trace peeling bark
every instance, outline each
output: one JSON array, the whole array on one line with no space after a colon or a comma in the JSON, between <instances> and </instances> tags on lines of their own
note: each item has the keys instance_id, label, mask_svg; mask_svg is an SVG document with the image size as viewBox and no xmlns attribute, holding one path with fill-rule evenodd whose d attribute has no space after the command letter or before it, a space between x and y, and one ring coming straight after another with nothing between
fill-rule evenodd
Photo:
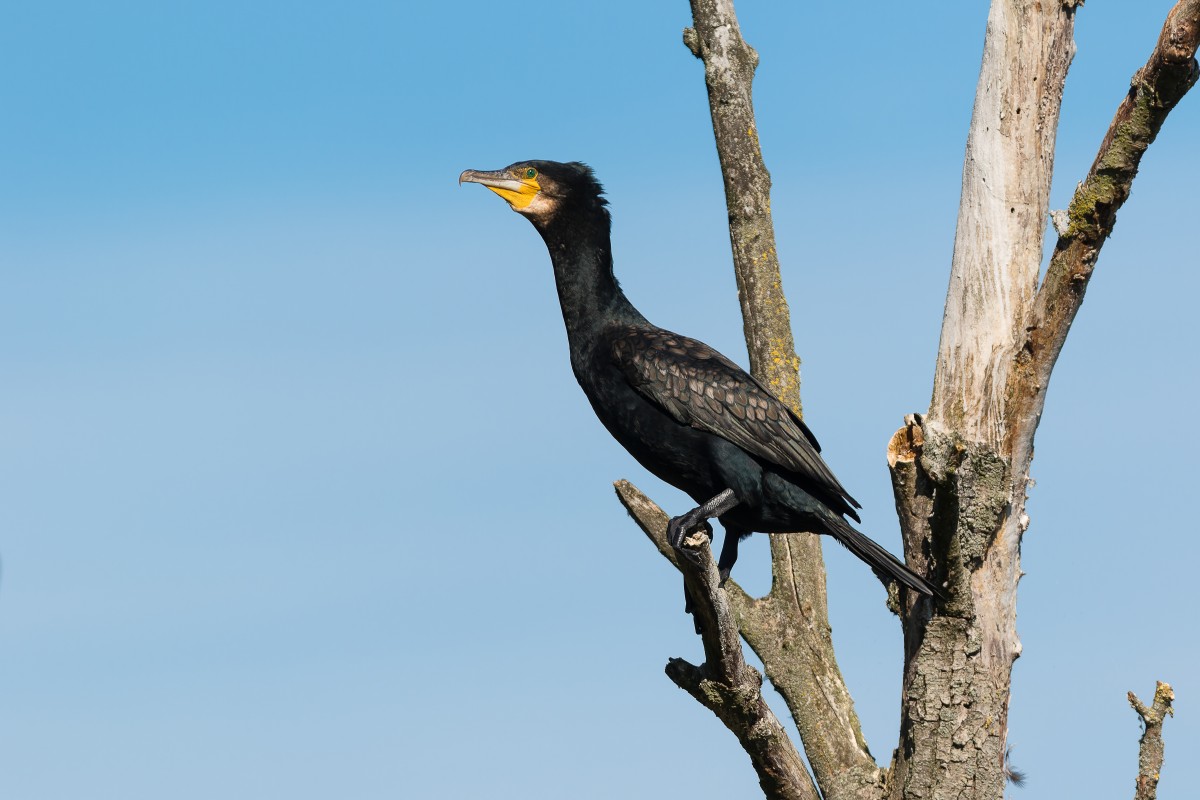
<instances>
[{"instance_id":1,"label":"peeling bark","mask_svg":"<svg viewBox=\"0 0 1200 800\"><path fill-rule=\"evenodd\" d=\"M966 148L962 191L951 272L929 418L963 434L967 439L999 445L1003 437L1006 416L1004 404L1008 365L1019 341L1019 324L1036 290L1053 165L1054 147L1064 82L1073 54L1074 6L1030 0L993 0L988 20L983 58Z\"/></svg>"},{"instance_id":2,"label":"peeling bark","mask_svg":"<svg viewBox=\"0 0 1200 800\"><path fill-rule=\"evenodd\" d=\"M1182 0L1172 9L1156 48L1117 113L1094 164L1059 223L1063 227L1045 282L1036 289L1058 105L1072 49L1073 5L994 0L964 171L962 206L929 418L911 416L889 445L889 461L907 560L918 569L927 564L949 593L932 618L919 606L902 609L906 650L901 741L893 766L893 798L1002 798L1011 666L1022 650L1016 631L1016 600L1029 468L1048 381L1100 250L1127 195L1141 157L1171 109L1196 80L1195 54L1200 31L1200 0ZM1027 112L1036 99L1036 125Z\"/></svg>"},{"instance_id":3,"label":"peeling bark","mask_svg":"<svg viewBox=\"0 0 1200 800\"><path fill-rule=\"evenodd\" d=\"M957 234L929 414L926 419L914 418L893 439L888 458L909 563L929 562L948 595L932 617L921 607L904 608L905 668L900 745L893 764L892 798L1002 798L1011 666L1020 653L1015 610L1026 464L1014 463L1004 447L1010 423L1007 382L1020 339L1020 326L1036 292L1062 88L1073 53L1074 5L1023 0L994 0L991 6L974 111L968 137Z\"/></svg>"}]
</instances>

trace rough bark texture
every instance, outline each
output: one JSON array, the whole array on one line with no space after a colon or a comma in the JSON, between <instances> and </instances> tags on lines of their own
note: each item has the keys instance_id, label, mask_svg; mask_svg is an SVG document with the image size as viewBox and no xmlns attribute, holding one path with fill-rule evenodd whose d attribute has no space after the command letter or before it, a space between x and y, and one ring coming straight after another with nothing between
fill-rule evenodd
<instances>
[{"instance_id":1,"label":"rough bark texture","mask_svg":"<svg viewBox=\"0 0 1200 800\"><path fill-rule=\"evenodd\" d=\"M1169 684L1158 681L1152 707L1148 708L1131 692L1128 693L1128 701L1141 718L1145 727L1139 748L1139 770L1135 785L1135 800L1155 800L1157 787L1164 758L1164 746L1162 736L1162 726L1166 717L1174 714L1171 706L1175 698L1174 692Z\"/></svg>"},{"instance_id":2,"label":"rough bark texture","mask_svg":"<svg viewBox=\"0 0 1200 800\"><path fill-rule=\"evenodd\" d=\"M1021 651L1014 620L1027 464L1014 464L1002 445L1008 425L1006 385L1025 314L1035 295L1052 172L1055 137L1064 81L1073 53L1074 4L994 0L989 17L983 59L967 144L958 228L928 419L913 418L893 439L888 454L908 559L930 561L949 598L931 617L924 607L904 609L906 651L900 746L894 764L893 798L1001 798L1005 787L1004 761L1011 666Z\"/></svg>"},{"instance_id":3,"label":"rough bark texture","mask_svg":"<svg viewBox=\"0 0 1200 800\"><path fill-rule=\"evenodd\" d=\"M1170 11L1157 44L1146 65L1133 76L1129 92L1119 106L1088 175L1073 196L1045 278L1025 322L1021 344L1016 356L1008 401L1012 420L1006 447L1019 459L1028 459L1034 432L1041 415L1050 374L1080 307L1100 251L1116 222L1116 213L1128 197L1143 154L1156 137L1167 116L1200 76L1195 57L1200 39L1200 0L1182 0Z\"/></svg>"},{"instance_id":4,"label":"rough bark texture","mask_svg":"<svg viewBox=\"0 0 1200 800\"><path fill-rule=\"evenodd\" d=\"M733 732L749 755L766 797L818 800L819 796L807 769L783 727L767 705L761 693L762 675L745 663L739 636L738 619L755 602L731 580L722 588L707 536L696 534L685 540L685 551L690 557L679 557L666 540L668 516L627 480L614 484L620 500L660 552L682 572L695 606L692 611L701 627L706 660L700 668L678 658L670 659L665 672L674 682L712 712Z\"/></svg>"},{"instance_id":5,"label":"rough bark texture","mask_svg":"<svg viewBox=\"0 0 1200 800\"><path fill-rule=\"evenodd\" d=\"M1062 89L1072 56L1074 12L1083 0L993 0L967 149L958 230L929 413L910 415L888 446L888 459L908 565L942 587L945 598L891 597L904 631L903 705L899 745L887 772L878 769L865 743L854 708L834 657L827 614L824 566L817 537L805 534L772 535L773 585L766 598L752 599L732 581L720 589L706 537L693 538L683 559L666 543L666 514L626 481L616 483L618 496L662 554L683 572L703 622L706 663L699 668L675 658L666 667L670 677L722 720L748 751L767 797L815 797L814 782L761 694L761 677L744 663L738 633L754 648L794 716L819 793L827 800L897 798L998 800L1003 797L1011 666L1021 651L1015 623L1021 537L1029 522L1024 510L1033 441L1050 375L1104 241L1129 190L1140 159L1169 112L1195 81L1200 0L1181 0L1172 10L1154 53L1136 76L1087 177L1061 220L1060 236L1048 274L1037 286ZM691 0L695 27L684 32L685 43L703 62L729 211L730 232L752 372L799 411L799 375L774 246L767 174L758 148L750 90L758 55L742 40L730 0ZM1130 699L1147 724L1137 798L1152 797L1161 759L1161 720L1170 703L1157 695L1153 710Z\"/></svg>"},{"instance_id":6,"label":"rough bark texture","mask_svg":"<svg viewBox=\"0 0 1200 800\"><path fill-rule=\"evenodd\" d=\"M691 0L694 27L684 30L684 42L694 55L703 61L711 115L724 184L734 265L752 374L763 380L776 396L799 409L799 360L795 352L788 306L783 292L770 207L771 180L762 156L752 102L752 80L759 60L757 52L743 40L731 0Z\"/></svg>"},{"instance_id":7,"label":"rough bark texture","mask_svg":"<svg viewBox=\"0 0 1200 800\"><path fill-rule=\"evenodd\" d=\"M1005 782L1004 761L1010 669L1020 649L1012 629L985 628L980 607L989 601L988 582L979 590L976 580L989 558L1016 564L1016 553L999 551L995 532L1004 524L1009 507L1009 477L1006 463L987 446L969 442L936 429L915 416L889 445L889 460L908 562L915 570L921 561L933 564L935 577L945 587L948 598L932 614L928 603L911 604L903 609L905 664L900 746L893 762L892 798L1001 798Z\"/></svg>"},{"instance_id":8,"label":"rough bark texture","mask_svg":"<svg viewBox=\"0 0 1200 800\"><path fill-rule=\"evenodd\" d=\"M801 733L806 753L825 798L882 798L884 775L869 755L851 699L834 662L813 656L832 652L831 631L827 619L824 575L813 585L796 573L812 567L793 560L792 569L776 570L772 591L762 599L752 598L731 578L724 587L738 629L762 660L772 683L784 698ZM666 539L667 514L628 481L617 481L615 487L618 497L661 554L677 566L681 564Z\"/></svg>"},{"instance_id":9,"label":"rough bark texture","mask_svg":"<svg viewBox=\"0 0 1200 800\"><path fill-rule=\"evenodd\" d=\"M752 82L759 55L743 40L731 0L691 0L694 27L684 31L684 41L693 54L703 61L712 121L724 183L733 259L752 374L800 414L799 363L794 347L788 306L783 292L770 209L770 178L762 157L752 103ZM828 800L880 797L882 774L870 754L832 648L825 590L825 570L819 537L806 533L772 535L773 588L761 601L737 603L740 631L765 664L768 678L784 698L797 725L818 787Z\"/></svg>"},{"instance_id":10,"label":"rough bark texture","mask_svg":"<svg viewBox=\"0 0 1200 800\"><path fill-rule=\"evenodd\" d=\"M965 165L962 205L932 401L927 419L913 414L889 445L889 461L908 562L919 570L927 563L950 597L931 617L923 606L903 609L906 659L901 741L894 763L893 798L1001 798L1003 791L1011 665L1021 652L1016 630L1016 601L1021 537L1029 522L1024 510L1033 443L1049 378L1101 247L1128 192L1140 158L1171 109L1196 79L1195 55L1200 0L1183 0L1173 9L1154 52L1119 110L1088 177L1075 194L1046 279L1039 289L1036 284L1062 84L1071 56L1074 3L1038 3L1027 0L994 0Z\"/></svg>"}]
</instances>

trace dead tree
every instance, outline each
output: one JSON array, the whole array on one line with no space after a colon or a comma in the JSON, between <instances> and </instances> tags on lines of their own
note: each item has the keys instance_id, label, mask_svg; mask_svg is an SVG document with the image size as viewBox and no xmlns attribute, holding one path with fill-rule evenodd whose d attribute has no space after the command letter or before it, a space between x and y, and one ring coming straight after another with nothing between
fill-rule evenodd
<instances>
[{"instance_id":1,"label":"dead tree","mask_svg":"<svg viewBox=\"0 0 1200 800\"><path fill-rule=\"evenodd\" d=\"M908 415L887 450L907 564L943 588L945 599L890 598L904 631L903 709L896 753L888 769L880 769L868 751L831 643L820 542L810 533L771 536L773 583L767 596L753 599L732 581L721 589L706 537L688 539L699 565L677 559L665 539L666 515L630 483L618 481L617 494L653 542L684 574L704 625L704 665L672 659L665 670L672 680L718 716L747 751L767 797L879 800L886 798L1001 798L1003 794L1011 668L1021 649L1015 626L1021 538L1030 522L1024 510L1034 438L1052 371L1119 208L1127 198L1142 156L1170 112L1200 75L1195 57L1200 37L1200 0L1181 0L1173 7L1146 64L1137 73L1068 209L1050 214L1049 197L1059 113L1066 74L1074 53L1073 26L1080 0L992 0L967 147L956 239L929 410ZM798 367L775 249L769 202L770 181L758 143L750 90L759 56L742 38L731 0L691 0L694 27L684 32L685 45L702 60L726 193L733 256L752 372L793 408L800 410ZM1145 725L1136 797L1152 799L1162 761L1161 726L1174 694L1160 683L1151 709L1129 695ZM811 772L761 694L762 677L743 659L742 638L754 649L794 718ZM1046 276L1038 282L1046 220L1053 215L1058 238Z\"/></svg>"}]
</instances>

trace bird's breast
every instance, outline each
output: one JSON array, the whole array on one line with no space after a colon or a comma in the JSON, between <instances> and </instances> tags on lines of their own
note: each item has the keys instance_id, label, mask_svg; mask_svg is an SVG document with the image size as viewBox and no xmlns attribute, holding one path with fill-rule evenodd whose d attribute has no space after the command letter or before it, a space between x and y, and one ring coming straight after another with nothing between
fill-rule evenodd
<instances>
[{"instance_id":1,"label":"bird's breast","mask_svg":"<svg viewBox=\"0 0 1200 800\"><path fill-rule=\"evenodd\" d=\"M628 383L625 377L615 366L603 365L599 368L576 371L579 383L598 418L613 437L644 467L656 476L695 497L706 499L720 490L709 455L709 434L678 422Z\"/></svg>"}]
</instances>

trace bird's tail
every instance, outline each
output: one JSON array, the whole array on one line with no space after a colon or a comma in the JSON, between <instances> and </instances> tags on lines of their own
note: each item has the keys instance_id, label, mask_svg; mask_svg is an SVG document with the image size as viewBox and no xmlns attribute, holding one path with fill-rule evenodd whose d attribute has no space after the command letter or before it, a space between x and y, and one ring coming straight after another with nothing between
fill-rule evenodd
<instances>
[{"instance_id":1,"label":"bird's tail","mask_svg":"<svg viewBox=\"0 0 1200 800\"><path fill-rule=\"evenodd\" d=\"M933 584L910 569L891 553L865 535L855 529L839 516L831 514L827 518L829 533L856 556L869 565L880 579L886 584L893 580L921 594L929 596L943 596Z\"/></svg>"}]
</instances>

